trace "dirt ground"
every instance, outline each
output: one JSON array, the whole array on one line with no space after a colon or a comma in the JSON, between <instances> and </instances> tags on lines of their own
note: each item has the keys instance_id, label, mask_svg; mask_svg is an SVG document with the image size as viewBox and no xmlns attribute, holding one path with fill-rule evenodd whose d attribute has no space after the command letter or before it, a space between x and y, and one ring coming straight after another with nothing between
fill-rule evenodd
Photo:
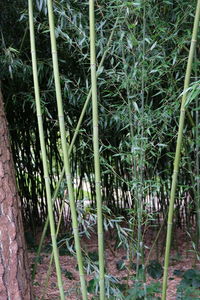
<instances>
[{"instance_id":1,"label":"dirt ground","mask_svg":"<svg viewBox=\"0 0 200 300\"><path fill-rule=\"evenodd\" d=\"M181 231L177 231L174 237L173 248L171 251L170 259L169 274L167 297L168 300L176 300L176 290L181 278L173 274L174 270L179 270L184 271L193 268L200 270L200 263L197 259L191 242L187 234ZM76 269L76 259L72 256L65 255L60 257L60 261L63 275L64 290L69 292L70 296L65 297L71 300L77 300L82 298L76 294L76 290L79 289L79 275ZM122 248L114 250L115 241L106 236L105 250L107 270L108 273L119 278L127 277L127 270L119 271L116 266L116 262L120 260L126 256L126 251ZM43 252L41 255L41 260L38 266L37 272L33 287L34 291L35 299L42 299L50 257L50 253ZM43 300L54 300L59 299L59 294L56 282L56 278L55 267L53 266L48 286ZM160 263L163 264L164 258L164 250L165 236L161 236L158 244L151 253L150 260L159 259ZM90 252L97 251L97 239L95 235L90 240L86 239L82 240L82 246L85 250ZM154 237L153 232L148 232L145 237L145 256L147 259ZM34 263L35 253L29 250L29 259L30 263ZM73 273L73 279L69 279L63 274L67 271ZM151 278L147 275L147 284L153 281L155 282L159 281ZM87 280L93 279L91 275L87 276ZM93 297L89 295L89 300ZM163 282L161 278L159 282Z\"/></svg>"}]
</instances>

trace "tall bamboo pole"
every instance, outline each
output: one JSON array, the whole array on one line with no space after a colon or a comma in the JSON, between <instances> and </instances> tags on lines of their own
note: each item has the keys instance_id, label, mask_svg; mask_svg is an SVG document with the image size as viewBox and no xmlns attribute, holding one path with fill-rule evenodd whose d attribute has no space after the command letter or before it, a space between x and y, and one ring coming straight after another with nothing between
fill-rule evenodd
<instances>
[{"instance_id":1,"label":"tall bamboo pole","mask_svg":"<svg viewBox=\"0 0 200 300\"><path fill-rule=\"evenodd\" d=\"M44 299L46 292L49 282L49 280L51 273L52 266L53 260L53 252L51 252L50 260L49 262L48 269L46 274L46 278L43 291L42 294L42 299ZM57 226L56 231L56 238L59 232L60 226L62 219L62 212L65 205L65 201L62 201L62 205L59 213L59 217Z\"/></svg>"},{"instance_id":2,"label":"tall bamboo pole","mask_svg":"<svg viewBox=\"0 0 200 300\"><path fill-rule=\"evenodd\" d=\"M88 105L91 98L92 92L91 87L85 102L80 116L71 142L69 148L68 155L70 158L71 153L79 131ZM43 242L45 237L49 222L49 221L48 217L47 217L40 241L37 252L36 259L33 270L33 274L32 276L34 279L41 251ZM103 65L105 59L111 44L112 39L119 20L119 17L118 17L113 27L106 46L105 49L104 53L99 64L99 66L97 72L97 79L98 77L98 73ZM52 203L54 204L56 198L65 172L65 168L63 166L63 168L60 175L59 180L56 186L55 190L53 194Z\"/></svg>"},{"instance_id":3,"label":"tall bamboo pole","mask_svg":"<svg viewBox=\"0 0 200 300\"><path fill-rule=\"evenodd\" d=\"M195 140L196 146L195 144L196 156L195 158L196 162L196 181L195 198L196 210L197 228L196 241L197 245L197 249L199 249L199 245L200 229L200 182L199 178L200 172L200 161L199 142L199 113L198 109L199 105L199 97L197 97L196 102L195 122ZM198 79L197 72L197 51L195 51L195 81L199 80Z\"/></svg>"},{"instance_id":4,"label":"tall bamboo pole","mask_svg":"<svg viewBox=\"0 0 200 300\"><path fill-rule=\"evenodd\" d=\"M101 184L100 167L99 148L99 144L98 121L98 111L97 88L96 64L95 32L95 21L94 4L94 0L89 0L89 9L90 31L90 54L91 74L92 96L92 103L93 125L93 142L94 158L95 180L96 201L97 205L97 216L98 224L97 222L98 234L98 241L99 263L99 273L100 295L100 300L104 300L105 299L104 266L104 245L103 228L102 207Z\"/></svg>"},{"instance_id":5,"label":"tall bamboo pole","mask_svg":"<svg viewBox=\"0 0 200 300\"><path fill-rule=\"evenodd\" d=\"M40 145L42 154L42 158L44 173L45 184L46 190L48 209L48 214L50 226L51 236L53 248L53 252L56 269L57 278L60 295L61 300L65 299L63 286L62 279L61 270L59 261L59 257L55 233L55 227L53 213L53 209L51 199L50 179L49 178L48 167L45 142L43 126L42 115L40 100L39 84L38 80L37 63L36 53L35 40L34 28L33 15L33 5L32 0L28 0L29 14L29 23L30 33L31 51L32 61L33 75L34 87L36 106L38 125L39 131Z\"/></svg>"},{"instance_id":6,"label":"tall bamboo pole","mask_svg":"<svg viewBox=\"0 0 200 300\"><path fill-rule=\"evenodd\" d=\"M53 65L54 76L56 95L58 114L59 124L61 136L61 141L64 161L65 175L67 180L67 184L70 204L72 219L72 224L75 242L75 246L80 278L82 296L84 300L87 300L87 291L85 279L84 274L84 270L82 257L80 241L78 229L78 224L76 210L71 174L69 159L68 154L68 147L66 139L64 116L63 106L62 99L60 82L58 62L57 52L57 48L55 35L55 31L54 18L52 0L47 1L48 8L48 12L50 31L51 46Z\"/></svg>"},{"instance_id":7,"label":"tall bamboo pole","mask_svg":"<svg viewBox=\"0 0 200 300\"><path fill-rule=\"evenodd\" d=\"M141 107L140 126L141 130L140 135L140 144L139 167L139 188L138 203L137 207L138 225L138 245L137 258L136 277L139 277L139 265L138 263L141 258L142 268L142 275L144 291L144 300L147 300L147 294L146 281L144 261L144 246L142 234L142 221L143 211L144 183L144 174L143 170L145 169L145 153L144 146L145 148L144 135L144 116L145 94L145 71L144 67L146 50L145 48L146 28L146 9L145 0L143 2L143 31L142 54L142 71L141 94Z\"/></svg>"},{"instance_id":8,"label":"tall bamboo pole","mask_svg":"<svg viewBox=\"0 0 200 300\"><path fill-rule=\"evenodd\" d=\"M177 184L178 171L179 169L180 156L182 141L183 132L185 116L185 105L187 97L187 90L189 86L193 58L196 45L197 33L199 24L200 12L200 0L198 0L196 10L193 28L193 30L190 48L185 78L184 85L184 92L182 97L180 114L178 134L177 140L175 157L174 162L174 167L172 179L172 183L170 197L170 203L168 217L167 236L166 243L164 270L163 284L162 291L162 300L166 300L167 282L168 272L169 260L170 248L171 244L172 226L174 206L175 195Z\"/></svg>"}]
</instances>

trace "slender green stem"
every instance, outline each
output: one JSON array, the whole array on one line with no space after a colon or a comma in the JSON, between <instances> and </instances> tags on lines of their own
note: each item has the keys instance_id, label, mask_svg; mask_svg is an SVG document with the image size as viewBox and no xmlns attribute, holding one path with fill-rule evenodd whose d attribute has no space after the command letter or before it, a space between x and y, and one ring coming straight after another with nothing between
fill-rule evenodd
<instances>
[{"instance_id":1,"label":"slender green stem","mask_svg":"<svg viewBox=\"0 0 200 300\"><path fill-rule=\"evenodd\" d=\"M127 100L126 106L128 103L128 119L130 134L130 145L131 149L130 155L131 155L130 161L131 167L131 174L132 178L135 178L136 177L135 170L134 166L136 165L135 153L132 150L133 148L134 150L134 133L133 116L132 101L131 103L129 86L130 85L126 84L126 90ZM134 246L133 242L134 238L135 230L134 232L135 222L135 210L132 218L133 220L131 223L130 229L132 230L133 234L133 235L129 242L130 243L129 248L129 258L131 263L133 259ZM122 49L122 57L124 66L124 70L126 81L124 82L129 82L129 79L127 71L127 62L125 57L124 48L123 46ZM133 185L130 186L131 194L131 201L132 205L135 199L134 195L135 193L133 186Z\"/></svg>"},{"instance_id":2,"label":"slender green stem","mask_svg":"<svg viewBox=\"0 0 200 300\"><path fill-rule=\"evenodd\" d=\"M81 249L79 234L78 229L78 224L76 210L71 174L69 159L68 154L68 144L67 146L65 127L63 105L61 91L59 71L58 63L57 50L55 34L54 18L52 0L47 0L48 10L49 22L50 30L51 48L52 52L53 66L55 85L57 105L58 112L59 124L61 136L61 141L63 153L64 162L65 174L67 181L68 190L72 219L72 224L75 242L75 246L80 278L82 296L84 300L87 300L87 291L84 273L83 263Z\"/></svg>"},{"instance_id":3,"label":"slender green stem","mask_svg":"<svg viewBox=\"0 0 200 300\"><path fill-rule=\"evenodd\" d=\"M197 244L197 248L199 251L199 245L200 227L200 168L199 162L200 164L199 140L199 110L198 112L199 104L199 99L197 96L196 100L196 104L195 121L195 132L196 156L195 161L196 159L196 180L195 199L196 208L197 226L197 233L196 238ZM197 54L195 50L195 79L197 82Z\"/></svg>"},{"instance_id":4,"label":"slender green stem","mask_svg":"<svg viewBox=\"0 0 200 300\"><path fill-rule=\"evenodd\" d=\"M185 104L187 96L186 90L188 89L189 85L193 58L196 45L196 41L199 22L200 14L200 0L198 0L197 5L194 22L192 38L190 48L186 72L184 84L184 92L182 97L180 114L178 134L174 164L174 167L172 179L172 183L170 197L170 201L168 219L167 233L166 246L165 255L164 272L162 292L162 300L166 300L167 285L168 269L169 263L169 259L171 243L172 227L174 204L176 189L177 185L177 181L179 166L181 149L183 132L185 116Z\"/></svg>"},{"instance_id":5,"label":"slender green stem","mask_svg":"<svg viewBox=\"0 0 200 300\"><path fill-rule=\"evenodd\" d=\"M39 134L43 165L45 182L46 191L48 208L48 214L50 226L51 236L53 248L53 252L56 269L57 278L60 294L60 298L63 300L65 299L62 278L61 270L59 261L59 257L55 233L55 227L53 213L53 208L51 199L52 199L51 195L50 182L48 170L48 165L47 161L46 148L44 136L44 131L43 127L42 114L40 100L39 85L37 71L36 46L35 48L35 44L34 26L33 17L33 5L32 0L28 0L29 12L29 22L30 32L31 52L32 60L33 76L35 96L37 116L38 122Z\"/></svg>"},{"instance_id":6,"label":"slender green stem","mask_svg":"<svg viewBox=\"0 0 200 300\"><path fill-rule=\"evenodd\" d=\"M42 294L42 299L44 299L48 285L49 281L49 278L51 274L51 268L53 261L53 252L52 252L50 257L50 261L48 267L47 274L44 287ZM64 207L65 203L63 200L62 204L59 214L59 218L57 227L56 232L56 238L59 232L60 226L62 219L62 214Z\"/></svg>"},{"instance_id":7,"label":"slender green stem","mask_svg":"<svg viewBox=\"0 0 200 300\"><path fill-rule=\"evenodd\" d=\"M145 94L145 70L144 66L145 60L145 49L146 27L146 9L145 0L143 0L143 32L142 53L142 73L141 94L141 98L142 102L141 109L141 125L140 148L141 148L140 155L140 192L139 207L138 218L139 216L138 229L138 236L139 252L141 256L142 268L142 275L144 291L144 299L146 300L147 298L146 281L145 271L144 258L144 246L142 234L142 227L143 207L144 185L144 174L143 174L145 158L145 153L144 146L145 148L144 139L144 116Z\"/></svg>"},{"instance_id":8,"label":"slender green stem","mask_svg":"<svg viewBox=\"0 0 200 300\"><path fill-rule=\"evenodd\" d=\"M146 268L147 264L148 264L151 257L153 251L157 242L161 232L164 226L166 219L167 214L165 214L164 218L161 224L159 225L160 227L158 231L154 240L153 239L153 243L148 254L147 258L145 259L145 263L144 267Z\"/></svg>"},{"instance_id":9,"label":"slender green stem","mask_svg":"<svg viewBox=\"0 0 200 300\"><path fill-rule=\"evenodd\" d=\"M102 206L101 188L100 165L99 144L98 121L98 110L97 87L96 64L95 34L95 23L94 4L94 0L89 0L89 8L90 30L90 53L91 73L92 95L92 101L93 123L93 140L94 158L95 180L96 201L97 205L97 213L98 225L97 223L98 231L98 240L99 262L99 272L100 294L100 300L104 300L105 299L104 266L104 244L103 229Z\"/></svg>"},{"instance_id":10,"label":"slender green stem","mask_svg":"<svg viewBox=\"0 0 200 300\"><path fill-rule=\"evenodd\" d=\"M40 240L39 245L37 251L35 263L33 269L32 276L32 280L33 278L34 280L37 267L39 260L42 247L49 223L49 218L48 215L43 229L43 231ZM54 205L56 199L59 191L60 185L63 179L64 173L64 167L63 169L58 182L52 198L52 205Z\"/></svg>"}]
</instances>

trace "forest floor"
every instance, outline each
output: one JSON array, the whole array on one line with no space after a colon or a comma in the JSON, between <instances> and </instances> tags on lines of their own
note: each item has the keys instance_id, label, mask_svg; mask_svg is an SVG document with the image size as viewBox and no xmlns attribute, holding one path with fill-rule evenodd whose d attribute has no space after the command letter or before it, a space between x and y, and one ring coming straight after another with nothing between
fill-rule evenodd
<instances>
[{"instance_id":1,"label":"forest floor","mask_svg":"<svg viewBox=\"0 0 200 300\"><path fill-rule=\"evenodd\" d=\"M197 258L191 241L188 235L184 232L180 230L176 230L173 239L172 248L170 256L169 275L167 297L168 300L177 300L177 287L182 279L179 274L189 269L200 270L200 262ZM79 280L79 275L76 267L77 263L75 257L68 255L62 255L60 259L63 277L64 288L67 293L66 299L75 300L80 300L82 296L78 296L77 291L80 287ZM107 272L108 273L118 278L123 283L127 283L127 280L123 281L130 274L127 269L119 271L116 263L124 259L126 265L128 265L126 258L126 250L122 248L114 249L115 239L108 234L105 237L105 249ZM33 287L35 298L33 299L42 299L47 273L50 258L50 254L42 251ZM54 265L51 273L49 283L43 300L54 300L59 299L59 294L56 282L56 275L55 268ZM159 238L159 242L151 253L150 256L150 260L158 260L162 265L164 260L164 254L165 236L164 234ZM93 252L97 251L97 236L93 236L89 239L84 239L81 241L83 249L88 252ZM147 258L153 241L155 240L155 233L151 230L145 234L145 258ZM29 260L31 264L34 263L35 256L35 252L29 250ZM162 283L162 278L158 280L153 279L147 274L147 284L154 282L158 282ZM92 275L86 277L88 281L92 279ZM92 295L89 295L89 299L92 299ZM49 243L48 238L45 243ZM132 269L132 274L135 274Z\"/></svg>"}]
</instances>

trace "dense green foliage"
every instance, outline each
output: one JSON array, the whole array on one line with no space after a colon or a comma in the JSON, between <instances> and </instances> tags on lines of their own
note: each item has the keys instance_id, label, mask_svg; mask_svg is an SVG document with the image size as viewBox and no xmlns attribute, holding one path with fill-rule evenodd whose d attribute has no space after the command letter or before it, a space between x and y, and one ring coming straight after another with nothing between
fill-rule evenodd
<instances>
[{"instance_id":1,"label":"dense green foliage","mask_svg":"<svg viewBox=\"0 0 200 300\"><path fill-rule=\"evenodd\" d=\"M169 197L173 153L175 145L179 104L179 95L181 94L190 38L195 2L151 1L140 2L108 1L99 1L97 5L97 57L99 61L102 56L108 39L117 17L119 17L112 43L103 67L100 71L98 83L100 104L100 132L103 196L107 205L118 210L122 207L134 207L135 187L142 184L143 199L149 194L155 210L165 211L166 201ZM1 48L2 82L17 171L17 177L21 195L24 199L24 217L30 225L32 218L42 221L46 214L46 206L43 181L34 103L27 16L27 8L22 1L16 1L14 12L8 0L2 10L1 30L2 40ZM56 29L63 96L66 116L66 128L71 139L84 102L90 87L89 63L88 6L87 2L67 1L54 2L56 21ZM39 75L48 153L52 187L54 186L62 166L56 110L48 27L46 1L40 0L35 7L36 39ZM91 113L91 104L89 106L72 155L72 168L74 176L79 176L80 182L77 191L77 197L81 197L83 178L90 182L92 200L94 197L94 184L92 160ZM195 148L194 129L187 118L186 122L187 138L184 143L184 158L181 164L180 185L176 204L178 208L176 216L179 223L182 214L186 214L188 197L194 197L190 174L195 168ZM134 161L138 161L143 171L142 178L137 176L133 177L135 170ZM40 214L38 210L38 195L40 199ZM195 106L190 104L189 111ZM132 129L134 138L130 137ZM132 191L131 198L128 191Z\"/></svg>"},{"instance_id":2,"label":"dense green foliage","mask_svg":"<svg viewBox=\"0 0 200 300\"><path fill-rule=\"evenodd\" d=\"M161 224L165 226L166 214L169 202L174 155L176 143L181 94L183 90L185 72L191 37L196 1L148 0L144 1L140 0L131 1L113 0L106 1L98 0L96 4L96 34L97 66L108 49L103 65L98 72L99 128L100 157L104 226L104 230L114 229L117 233L116 247L123 244L137 255L136 278L142 277L140 269L144 266L142 235L147 226ZM47 215L47 204L38 133L32 74L27 5L22 1L12 1L6 0L0 7L2 14L0 26L1 33L0 58L1 72L0 76L10 130L18 186L23 206L23 213L25 224L32 229L44 223ZM90 71L89 8L88 1L63 0L54 2L54 8L62 97L64 101L66 140L71 143L81 111L91 87ZM196 99L199 94L198 84L199 48L197 46L192 72L191 84L186 105L189 114L186 118L183 140L182 155L175 205L175 225L180 226L186 225L188 232L191 224L196 224L196 213L199 207L200 180L199 171L199 103ZM63 167L61 145L54 84L46 0L36 0L34 10L39 82L49 169L51 189L54 190ZM89 236L90 229L94 230L97 222L96 210L95 180L93 163L92 126L92 106L90 101L88 106L77 138L71 153L71 170L75 184L74 188L81 234ZM66 198L66 203L69 204L66 180L63 178L55 204L55 220L58 221L62 198ZM157 278L162 276L162 265L157 270L158 264L154 264L146 269ZM70 213L66 205L62 224L67 225L71 228ZM88 288L92 291L99 279L93 279ZM125 268L124 260L117 262L118 270ZM128 221L129 225L128 234L123 228L123 221ZM130 290L127 300L140 290L140 282L138 291ZM109 49L106 48L111 32L113 36ZM146 297L142 288L141 295L134 295L140 299ZM91 207L83 208L88 197ZM132 230L137 228L137 235L132 236Z\"/></svg>"}]
</instances>

